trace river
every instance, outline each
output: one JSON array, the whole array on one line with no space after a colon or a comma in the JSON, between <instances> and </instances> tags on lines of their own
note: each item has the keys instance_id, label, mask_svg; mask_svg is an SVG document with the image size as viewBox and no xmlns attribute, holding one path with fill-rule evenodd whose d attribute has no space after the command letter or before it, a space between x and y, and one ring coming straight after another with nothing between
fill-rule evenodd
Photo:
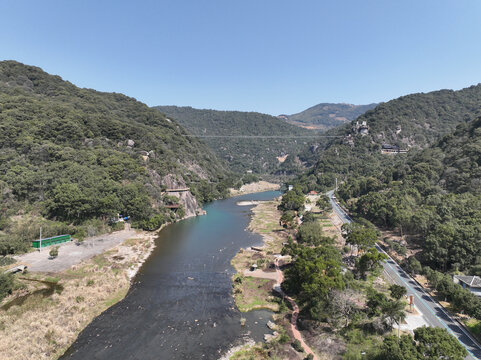
<instances>
[{"instance_id":1,"label":"river","mask_svg":"<svg viewBox=\"0 0 481 360\"><path fill-rule=\"evenodd\" d=\"M121 301L97 317L80 334L77 340L61 359L167 359L217 359L231 347L240 344L249 338L260 342L264 334L270 332L266 325L272 314L266 310L257 310L241 315L234 303L231 292L232 288L231 277L235 271L229 263L239 249L258 244L262 241L261 237L246 230L250 220L251 207L235 205L237 201L252 200L268 200L278 196L279 192L271 191L216 201L204 207L208 215L191 218L168 226L161 231L156 241L156 247L135 278L127 296ZM244 328L240 324L241 316L247 320Z\"/></svg>"}]
</instances>

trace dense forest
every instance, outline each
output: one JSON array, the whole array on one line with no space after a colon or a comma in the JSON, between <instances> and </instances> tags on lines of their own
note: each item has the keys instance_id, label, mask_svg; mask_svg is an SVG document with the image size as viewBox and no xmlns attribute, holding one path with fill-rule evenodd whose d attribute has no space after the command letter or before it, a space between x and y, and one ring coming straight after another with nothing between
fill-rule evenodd
<instances>
[{"instance_id":1,"label":"dense forest","mask_svg":"<svg viewBox=\"0 0 481 360\"><path fill-rule=\"evenodd\" d=\"M326 134L335 138L324 138L299 153L296 159L287 159L282 167L285 172L291 172L298 171L297 163L314 164L302 177L301 182L311 190L321 190L334 185L336 176L340 181L349 176L375 176L387 166L400 166L406 158L405 154L390 156L381 153L382 144L388 144L409 150L410 155L414 154L438 141L441 137L454 131L457 125L474 119L479 113L479 105L481 101L481 84L457 91L445 90L407 95L379 105L374 109L367 112L351 123L327 131ZM365 121L368 125L367 133L361 134L356 126L356 122L361 123Z\"/></svg>"},{"instance_id":2,"label":"dense forest","mask_svg":"<svg viewBox=\"0 0 481 360\"><path fill-rule=\"evenodd\" d=\"M328 236L321 223L330 207L328 196L322 195L316 201L316 210L305 211L306 198L300 186L296 185L284 194L278 207L282 212L281 223L292 235L282 249L282 254L291 256L292 261L285 266L285 278L281 288L295 298L300 308L300 321L304 334L308 333L312 345L329 358L358 359L437 359L446 358L462 360L468 353L455 337L442 328L420 327L414 330L414 340L411 335L393 336L393 330L407 318L405 297L408 291L404 286L384 283L380 278L382 271L381 262L388 257L374 248L381 233L368 221L363 219L342 226L342 235L345 240L345 246ZM432 270L427 277L436 284L436 289L450 300L457 310L461 309L477 319L481 318L481 302L472 294L453 283L450 277ZM361 250L357 256L352 254L353 245Z\"/></svg>"},{"instance_id":3,"label":"dense forest","mask_svg":"<svg viewBox=\"0 0 481 360\"><path fill-rule=\"evenodd\" d=\"M423 251L419 256L424 262L441 271L458 270L481 275L481 240L479 236L481 225L481 117L468 123L461 123L453 133L445 136L435 145L409 157L402 166L388 167L382 172L382 176L351 177L339 188L339 195L346 201L352 201L353 211L379 225L388 228L400 228L405 234L418 235L417 242Z\"/></svg>"},{"instance_id":4,"label":"dense forest","mask_svg":"<svg viewBox=\"0 0 481 360\"><path fill-rule=\"evenodd\" d=\"M176 120L193 135L210 136L227 136L225 137L208 137L203 139L216 153L220 157L225 160L233 171L241 173L251 170L257 174L272 174L278 172L280 164L288 154L296 154L311 141L313 135L310 131L288 124L274 116L251 112L204 110L187 107L165 106L157 106L156 108L167 116ZM245 135L250 136L297 136L297 138L241 138Z\"/></svg>"},{"instance_id":5,"label":"dense forest","mask_svg":"<svg viewBox=\"0 0 481 360\"><path fill-rule=\"evenodd\" d=\"M376 143L387 143L406 148L412 147L423 148L438 140L441 136L452 132L459 123L474 119L476 114L479 110L479 104L481 100L481 83L458 91L448 90L443 90L426 93L417 93L401 97L379 105L374 109L365 113L358 118L359 122L366 121L369 127L369 137Z\"/></svg>"},{"instance_id":6,"label":"dense forest","mask_svg":"<svg viewBox=\"0 0 481 360\"><path fill-rule=\"evenodd\" d=\"M315 130L324 131L352 121L369 110L373 109L378 104L356 105L340 103L322 103L311 107L301 112L290 115L280 115L279 117L294 125Z\"/></svg>"},{"instance_id":7,"label":"dense forest","mask_svg":"<svg viewBox=\"0 0 481 360\"><path fill-rule=\"evenodd\" d=\"M107 220L119 214L129 215L137 226L152 229L166 221L182 217L186 211L196 211L182 206L175 210L168 210L165 206L179 203L179 199L165 194L164 190L169 187L189 187L200 203L226 195L227 187L232 186L233 178L218 158L205 144L190 136L175 122L166 118L159 112L132 98L116 93L105 93L79 88L57 76L49 75L38 68L11 61L0 62L0 217L0 246L3 253L24 250L33 235L38 236L39 222L43 222L44 236L67 232L83 236L85 232L82 224L90 223L94 227L99 226L95 219ZM190 204L196 206L196 199L191 198Z\"/></svg>"}]
</instances>

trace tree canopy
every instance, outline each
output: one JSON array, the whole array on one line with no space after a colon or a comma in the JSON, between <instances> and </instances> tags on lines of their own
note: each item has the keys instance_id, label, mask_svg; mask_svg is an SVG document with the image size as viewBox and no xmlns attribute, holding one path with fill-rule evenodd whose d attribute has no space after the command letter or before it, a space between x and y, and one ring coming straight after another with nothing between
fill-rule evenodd
<instances>
[{"instance_id":1,"label":"tree canopy","mask_svg":"<svg viewBox=\"0 0 481 360\"><path fill-rule=\"evenodd\" d=\"M227 163L232 171L243 173L250 170L258 174L274 174L278 172L281 164L278 158L282 159L288 154L295 156L306 144L312 135L312 131L289 124L274 116L254 112L224 111L201 109L195 109L191 107L163 106L154 107L172 119L176 119L190 134L216 137L206 137L202 139L215 153ZM307 136L304 140L295 138L289 139L281 136ZM268 136L264 138L248 138L244 136ZM281 138L270 138L277 135Z\"/></svg>"},{"instance_id":2,"label":"tree canopy","mask_svg":"<svg viewBox=\"0 0 481 360\"><path fill-rule=\"evenodd\" d=\"M116 93L105 93L79 88L57 76L50 75L37 68L10 61L2 61L0 65L0 198L2 205L0 212L0 247L9 251L21 250L22 246L5 247L1 244L17 244L12 216L27 210L50 219L76 225L98 218L106 220L118 214L128 215L138 226L159 214L178 216L166 208L164 191L168 184L177 183L190 188L200 202L226 195L235 178L205 144L191 137L174 121L132 98Z\"/></svg>"}]
</instances>

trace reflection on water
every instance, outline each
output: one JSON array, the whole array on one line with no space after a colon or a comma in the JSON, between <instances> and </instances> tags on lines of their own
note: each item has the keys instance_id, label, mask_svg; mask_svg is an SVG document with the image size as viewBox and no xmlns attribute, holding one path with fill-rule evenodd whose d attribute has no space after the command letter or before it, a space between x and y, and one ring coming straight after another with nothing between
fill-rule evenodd
<instances>
[{"instance_id":1,"label":"reflection on water","mask_svg":"<svg viewBox=\"0 0 481 360\"><path fill-rule=\"evenodd\" d=\"M250 208L237 206L235 202L243 200L266 200L278 196L278 192L258 193L215 202L206 207L207 215L186 220L167 227L159 234L156 248L137 276L126 298L96 318L80 335L77 341L64 355L63 359L216 359L231 346L236 345L248 337L260 342L269 329L265 326L272 313L264 309L242 314L246 321L245 327L240 325L241 314L235 306L231 293L232 288L231 277L234 272L229 262L240 248L258 244L261 240L260 236L245 231L249 221Z\"/></svg>"}]
</instances>

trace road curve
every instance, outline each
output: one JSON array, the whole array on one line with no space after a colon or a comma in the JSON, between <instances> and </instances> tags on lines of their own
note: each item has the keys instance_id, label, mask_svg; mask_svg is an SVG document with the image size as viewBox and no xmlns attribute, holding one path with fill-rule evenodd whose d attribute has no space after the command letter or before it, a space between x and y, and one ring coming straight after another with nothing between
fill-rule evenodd
<instances>
[{"instance_id":1,"label":"road curve","mask_svg":"<svg viewBox=\"0 0 481 360\"><path fill-rule=\"evenodd\" d=\"M391 281L406 288L409 295L414 295L414 302L426 321L431 326L445 328L454 336L458 339L461 344L465 347L469 354L466 358L472 360L481 359L481 345L468 333L466 329L450 316L442 306L427 293L423 289L419 284L396 263L383 249L376 245L377 250L386 254L389 258L383 264L384 270L388 277ZM343 223L350 223L352 220L339 205L335 199L333 189L325 194L329 197L333 209L340 218Z\"/></svg>"}]
</instances>

